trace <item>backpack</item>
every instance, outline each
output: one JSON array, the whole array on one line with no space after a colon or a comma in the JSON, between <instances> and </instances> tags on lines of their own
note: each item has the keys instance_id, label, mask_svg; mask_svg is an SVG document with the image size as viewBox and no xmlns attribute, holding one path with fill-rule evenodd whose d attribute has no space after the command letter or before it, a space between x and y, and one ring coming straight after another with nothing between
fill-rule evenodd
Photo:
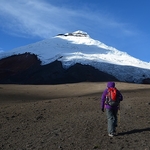
<instances>
[{"instance_id":1,"label":"backpack","mask_svg":"<svg viewBox=\"0 0 150 150\"><path fill-rule=\"evenodd\" d=\"M108 92L107 92L105 104L112 106L118 106L120 102L119 98L119 94L118 90L114 87L115 88L111 87L109 89L108 87Z\"/></svg>"}]
</instances>

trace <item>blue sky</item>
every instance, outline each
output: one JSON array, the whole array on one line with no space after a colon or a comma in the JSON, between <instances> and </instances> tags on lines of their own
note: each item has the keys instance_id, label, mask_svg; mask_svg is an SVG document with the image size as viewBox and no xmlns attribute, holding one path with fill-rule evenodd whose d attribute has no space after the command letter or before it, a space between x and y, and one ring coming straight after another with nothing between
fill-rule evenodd
<instances>
[{"instance_id":1,"label":"blue sky","mask_svg":"<svg viewBox=\"0 0 150 150\"><path fill-rule=\"evenodd\" d=\"M150 35L150 22L149 18L150 10L150 0L139 1L135 0L71 0L14 0L0 0L0 51L7 51L12 49L18 47L33 43L45 39L50 38L60 33L73 32L77 30L81 30L88 33L92 39L98 40L121 51L127 52L130 55L146 62L150 62L150 41L149 43Z\"/></svg>"}]
</instances>

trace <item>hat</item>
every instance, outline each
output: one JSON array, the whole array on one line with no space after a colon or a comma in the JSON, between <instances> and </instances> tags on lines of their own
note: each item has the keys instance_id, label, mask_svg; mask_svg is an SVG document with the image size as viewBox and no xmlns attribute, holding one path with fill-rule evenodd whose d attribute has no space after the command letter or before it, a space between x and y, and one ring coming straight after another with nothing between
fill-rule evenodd
<instances>
[{"instance_id":1,"label":"hat","mask_svg":"<svg viewBox=\"0 0 150 150\"><path fill-rule=\"evenodd\" d=\"M115 83L113 82L108 82L107 85L108 89L110 87L115 87Z\"/></svg>"}]
</instances>

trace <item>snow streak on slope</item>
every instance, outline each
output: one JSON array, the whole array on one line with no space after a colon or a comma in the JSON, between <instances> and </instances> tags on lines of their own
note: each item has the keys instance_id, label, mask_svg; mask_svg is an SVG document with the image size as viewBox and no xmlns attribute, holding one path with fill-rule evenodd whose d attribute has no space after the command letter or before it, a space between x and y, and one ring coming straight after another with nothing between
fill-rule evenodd
<instances>
[{"instance_id":1,"label":"snow streak on slope","mask_svg":"<svg viewBox=\"0 0 150 150\"><path fill-rule=\"evenodd\" d=\"M117 78L122 80L126 80L126 76L132 76L129 74L133 73L133 69L129 69L132 66L140 68L147 69L150 71L150 63L144 62L131 56L124 52L122 52L112 47L108 46L101 42L93 39L85 32L81 31L75 31L77 32L63 34L59 34L58 36L32 44L14 49L13 50L8 52L4 52L0 54L0 59L15 54L21 54L27 52L33 53L38 55L38 58L42 61L42 65L50 63L56 60L62 61L64 68L68 68L76 63L86 64L91 65L98 69L112 74L113 75L117 76ZM115 73L114 69L120 72L119 69L122 69L121 66L125 66L128 70L128 71L121 70L123 71L123 76ZM139 73L137 68L134 73L139 74L139 78L144 75L145 73L148 78L150 76L147 72L147 70ZM132 73L126 73L130 71ZM112 64L110 65L107 64Z\"/></svg>"}]
</instances>

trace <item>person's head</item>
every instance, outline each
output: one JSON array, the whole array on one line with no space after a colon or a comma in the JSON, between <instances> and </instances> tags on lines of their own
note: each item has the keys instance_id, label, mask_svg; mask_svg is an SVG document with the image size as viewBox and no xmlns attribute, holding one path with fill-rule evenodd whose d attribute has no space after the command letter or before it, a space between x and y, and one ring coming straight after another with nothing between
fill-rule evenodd
<instances>
[{"instance_id":1,"label":"person's head","mask_svg":"<svg viewBox=\"0 0 150 150\"><path fill-rule=\"evenodd\" d=\"M107 85L108 88L113 87L115 87L115 82L108 82Z\"/></svg>"}]
</instances>

